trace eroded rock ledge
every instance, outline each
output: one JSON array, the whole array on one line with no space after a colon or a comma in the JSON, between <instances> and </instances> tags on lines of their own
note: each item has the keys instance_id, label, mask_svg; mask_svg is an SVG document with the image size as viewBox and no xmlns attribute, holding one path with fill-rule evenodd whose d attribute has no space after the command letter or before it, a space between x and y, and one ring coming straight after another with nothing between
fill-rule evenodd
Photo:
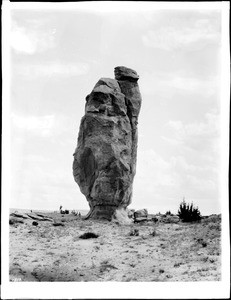
<instances>
[{"instance_id":1,"label":"eroded rock ledge","mask_svg":"<svg viewBox=\"0 0 231 300\"><path fill-rule=\"evenodd\" d=\"M90 207L90 210L87 218L111 220L114 214L117 209L125 209L131 203L132 193L132 185L136 169L137 141L137 122L141 104L141 97L137 81L140 78L134 70L122 66L115 68L115 79L106 78L102 78L98 81L90 94L86 97L85 114L81 121L79 132L77 147L74 154L73 171L74 179L78 184L82 193L85 195Z\"/></svg>"}]
</instances>

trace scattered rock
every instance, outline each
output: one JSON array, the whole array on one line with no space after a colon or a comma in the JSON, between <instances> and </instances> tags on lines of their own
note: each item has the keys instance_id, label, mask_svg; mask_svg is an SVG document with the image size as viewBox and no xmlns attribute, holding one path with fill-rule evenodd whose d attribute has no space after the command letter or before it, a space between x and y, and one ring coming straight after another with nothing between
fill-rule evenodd
<instances>
[{"instance_id":1,"label":"scattered rock","mask_svg":"<svg viewBox=\"0 0 231 300\"><path fill-rule=\"evenodd\" d=\"M10 225L19 224L17 223L22 223L23 224L24 223L23 220L22 220L15 218L10 218L9 223Z\"/></svg>"},{"instance_id":2,"label":"scattered rock","mask_svg":"<svg viewBox=\"0 0 231 300\"><path fill-rule=\"evenodd\" d=\"M42 215L44 214L39 213L35 213L35 215L36 215L43 218L47 216Z\"/></svg>"},{"instance_id":3,"label":"scattered rock","mask_svg":"<svg viewBox=\"0 0 231 300\"><path fill-rule=\"evenodd\" d=\"M147 218L148 217L148 213L147 209L141 209L143 210L138 210L134 212L134 216L135 220L137 218L144 217L142 218Z\"/></svg>"},{"instance_id":4,"label":"scattered rock","mask_svg":"<svg viewBox=\"0 0 231 300\"><path fill-rule=\"evenodd\" d=\"M49 221L53 222L53 219L44 215L43 215L39 213L35 213L36 215L43 218L43 220Z\"/></svg>"},{"instance_id":5,"label":"scattered rock","mask_svg":"<svg viewBox=\"0 0 231 300\"><path fill-rule=\"evenodd\" d=\"M139 230L138 229L134 229L130 231L129 236L139 236Z\"/></svg>"},{"instance_id":6,"label":"scattered rock","mask_svg":"<svg viewBox=\"0 0 231 300\"><path fill-rule=\"evenodd\" d=\"M34 221L33 220L32 225L37 226L38 226L38 222Z\"/></svg>"},{"instance_id":7,"label":"scattered rock","mask_svg":"<svg viewBox=\"0 0 231 300\"><path fill-rule=\"evenodd\" d=\"M53 226L66 226L62 223L61 223L55 222L57 223L53 223Z\"/></svg>"},{"instance_id":8,"label":"scattered rock","mask_svg":"<svg viewBox=\"0 0 231 300\"><path fill-rule=\"evenodd\" d=\"M125 209L131 203L132 191L132 185L136 170L137 136L137 121L141 104L141 97L137 82L139 78L136 72L125 67L117 67L115 70L115 79L106 78L102 78L97 82L90 95L86 97L85 115L81 121L78 139L78 144L74 154L73 171L74 179L78 184L81 191L86 197L90 207L90 211L86 218L101 219L111 220L114 214L117 209Z\"/></svg>"},{"instance_id":9,"label":"scattered rock","mask_svg":"<svg viewBox=\"0 0 231 300\"><path fill-rule=\"evenodd\" d=\"M107 271L110 271L112 269L118 269L118 268L111 264L107 262L102 262L100 266L100 273Z\"/></svg>"},{"instance_id":10,"label":"scattered rock","mask_svg":"<svg viewBox=\"0 0 231 300\"><path fill-rule=\"evenodd\" d=\"M135 223L147 221L148 216L148 212L147 209L141 209L143 210L138 210L134 212L134 221Z\"/></svg>"},{"instance_id":11,"label":"scattered rock","mask_svg":"<svg viewBox=\"0 0 231 300\"><path fill-rule=\"evenodd\" d=\"M37 214L31 214L27 213L27 216L32 219L35 220L40 220L40 221L44 220L44 218L36 215Z\"/></svg>"},{"instance_id":12,"label":"scattered rock","mask_svg":"<svg viewBox=\"0 0 231 300\"><path fill-rule=\"evenodd\" d=\"M130 218L134 218L134 214L135 210L133 208L132 210L128 210L127 214L128 212L128 217Z\"/></svg>"},{"instance_id":13,"label":"scattered rock","mask_svg":"<svg viewBox=\"0 0 231 300\"><path fill-rule=\"evenodd\" d=\"M152 236L156 236L157 235L156 230L152 230L154 231L150 232L151 237Z\"/></svg>"},{"instance_id":14,"label":"scattered rock","mask_svg":"<svg viewBox=\"0 0 231 300\"><path fill-rule=\"evenodd\" d=\"M134 218L134 223L139 223L148 221L147 220L147 218L145 217L138 217Z\"/></svg>"},{"instance_id":15,"label":"scattered rock","mask_svg":"<svg viewBox=\"0 0 231 300\"><path fill-rule=\"evenodd\" d=\"M151 217L151 221L155 222L156 223L160 220L158 218L154 216L155 217Z\"/></svg>"},{"instance_id":16,"label":"scattered rock","mask_svg":"<svg viewBox=\"0 0 231 300\"><path fill-rule=\"evenodd\" d=\"M133 222L131 218L128 217L128 214L126 210L122 209L117 209L114 214L112 219L115 223L119 224L123 224L123 225L127 224L131 224Z\"/></svg>"},{"instance_id":17,"label":"scattered rock","mask_svg":"<svg viewBox=\"0 0 231 300\"><path fill-rule=\"evenodd\" d=\"M175 215L172 216L168 215L166 216L162 218L161 217L161 222L168 223L178 223L180 220L179 216Z\"/></svg>"},{"instance_id":18,"label":"scattered rock","mask_svg":"<svg viewBox=\"0 0 231 300\"><path fill-rule=\"evenodd\" d=\"M53 222L53 219L51 218L46 217L40 214L35 213L31 214L32 213L27 213L27 216L32 219L38 221L49 221Z\"/></svg>"}]
</instances>

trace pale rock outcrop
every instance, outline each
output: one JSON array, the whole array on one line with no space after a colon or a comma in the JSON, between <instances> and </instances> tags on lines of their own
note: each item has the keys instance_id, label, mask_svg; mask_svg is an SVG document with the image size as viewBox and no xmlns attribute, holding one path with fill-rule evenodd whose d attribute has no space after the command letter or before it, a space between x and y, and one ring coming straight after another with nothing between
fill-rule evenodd
<instances>
[{"instance_id":1,"label":"pale rock outcrop","mask_svg":"<svg viewBox=\"0 0 231 300\"><path fill-rule=\"evenodd\" d=\"M77 147L74 154L73 171L74 179L78 184L82 193L85 195L90 207L90 211L86 218L105 219L111 220L117 209L124 209L131 203L133 179L136 171L137 133L137 121L141 104L141 97L137 82L139 77L135 71L124 67L117 67L115 70L115 79L106 78L102 78L98 81L90 94L86 98L85 114L81 121L79 132Z\"/></svg>"}]
</instances>

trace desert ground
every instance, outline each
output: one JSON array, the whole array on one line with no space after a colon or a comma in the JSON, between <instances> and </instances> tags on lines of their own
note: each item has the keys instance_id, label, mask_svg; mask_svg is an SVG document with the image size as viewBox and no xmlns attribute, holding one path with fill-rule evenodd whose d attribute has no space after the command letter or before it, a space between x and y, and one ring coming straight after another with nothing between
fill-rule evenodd
<instances>
[{"instance_id":1,"label":"desert ground","mask_svg":"<svg viewBox=\"0 0 231 300\"><path fill-rule=\"evenodd\" d=\"M154 281L221 281L221 215L213 215L194 223L168 223L160 221L156 222L152 221L122 225L115 222L103 221L83 220L79 217L72 214L61 215L59 212L47 213L42 212L41 220L34 221L33 219L10 216L10 242L9 248L10 260L10 281L41 281L45 282L90 281L118 281L122 282L135 281L149 282ZM80 238L81 235L88 232L95 233L99 237L84 239Z\"/></svg>"}]
</instances>

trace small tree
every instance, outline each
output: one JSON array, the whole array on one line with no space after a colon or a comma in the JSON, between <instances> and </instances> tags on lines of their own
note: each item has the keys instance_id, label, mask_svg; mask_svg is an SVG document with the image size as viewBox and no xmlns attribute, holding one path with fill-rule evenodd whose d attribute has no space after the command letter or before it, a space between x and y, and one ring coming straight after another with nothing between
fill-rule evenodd
<instances>
[{"instance_id":1,"label":"small tree","mask_svg":"<svg viewBox=\"0 0 231 300\"><path fill-rule=\"evenodd\" d=\"M197 221L201 220L201 214L197 206L196 209L193 205L193 203L187 205L184 198L180 205L178 212L178 215L180 219L184 222L188 222Z\"/></svg>"}]
</instances>

